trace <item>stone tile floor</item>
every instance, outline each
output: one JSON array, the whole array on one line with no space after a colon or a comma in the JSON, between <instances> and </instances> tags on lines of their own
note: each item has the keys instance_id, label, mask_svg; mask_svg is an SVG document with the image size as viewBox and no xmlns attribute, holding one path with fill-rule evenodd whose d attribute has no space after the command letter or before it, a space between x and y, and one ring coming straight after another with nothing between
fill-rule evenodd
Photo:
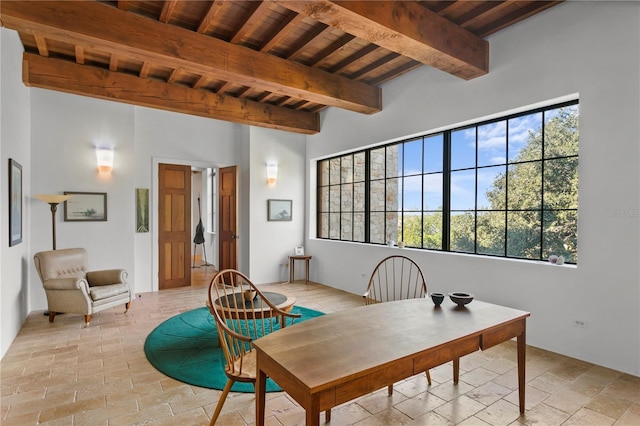
<instances>
[{"instance_id":1,"label":"stone tile floor","mask_svg":"<svg viewBox=\"0 0 640 426\"><path fill-rule=\"evenodd\" d=\"M172 316L204 305L207 292L207 272L202 270L200 283L189 288L139 294L126 315L120 307L94 314L90 327L84 329L81 315L60 315L51 325L41 311L31 313L19 334L0 363L0 425L207 425L221 392L188 385L164 376L147 362L143 349L145 338L159 323ZM461 359L460 384L452 385L452 368L449 363L430 371L433 383L429 388L423 374L395 384L393 396L389 397L386 388L332 409L331 425L479 425L567 425L640 425L640 378L532 347L527 350L526 414L520 416L517 404L517 379L514 342L507 342L483 352L477 352ZM327 312L363 305L361 297L318 284L284 283L261 286L295 296L299 305ZM267 397L267 426L304 425L304 411L285 393L269 393ZM231 426L254 425L254 394L230 393L217 424Z\"/></svg>"}]
</instances>

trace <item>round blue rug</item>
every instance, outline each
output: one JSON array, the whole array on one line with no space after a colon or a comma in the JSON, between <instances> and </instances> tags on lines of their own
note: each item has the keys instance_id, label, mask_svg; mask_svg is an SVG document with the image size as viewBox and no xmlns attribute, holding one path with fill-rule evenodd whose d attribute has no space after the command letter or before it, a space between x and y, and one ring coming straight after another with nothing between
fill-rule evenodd
<instances>
[{"instance_id":1,"label":"round blue rug","mask_svg":"<svg viewBox=\"0 0 640 426\"><path fill-rule=\"evenodd\" d=\"M218 341L218 335L214 320L207 307L201 307L175 316L163 322L150 333L146 339L144 349L147 358L152 365L162 373L179 381L201 387L222 390L227 382L227 377L224 371L225 360ZM296 323L325 314L321 312L298 306L294 306L291 312L301 314L302 318L296 319ZM251 383L234 382L231 391L254 393L254 388ZM282 391L271 379L267 379L266 392L273 392Z\"/></svg>"}]
</instances>

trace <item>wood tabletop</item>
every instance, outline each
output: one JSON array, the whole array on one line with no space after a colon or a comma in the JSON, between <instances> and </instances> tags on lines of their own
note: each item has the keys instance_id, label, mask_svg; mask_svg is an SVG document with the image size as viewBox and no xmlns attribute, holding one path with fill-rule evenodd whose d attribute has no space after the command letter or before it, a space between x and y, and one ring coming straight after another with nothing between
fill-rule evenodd
<instances>
[{"instance_id":1,"label":"wood tabletop","mask_svg":"<svg viewBox=\"0 0 640 426\"><path fill-rule=\"evenodd\" d=\"M368 374L400 359L409 358L431 347L435 353L446 353L446 346L471 338L480 344L483 349L505 340L491 339L491 331L503 332L506 323L520 321L530 315L526 312L475 300L465 307L459 307L448 300L440 307L435 307L431 300L425 298L398 301L365 306L333 313L306 321L256 340L253 345L266 359L285 368L295 379L298 385L312 394ZM425 365L413 368L431 368L437 365Z\"/></svg>"}]
</instances>

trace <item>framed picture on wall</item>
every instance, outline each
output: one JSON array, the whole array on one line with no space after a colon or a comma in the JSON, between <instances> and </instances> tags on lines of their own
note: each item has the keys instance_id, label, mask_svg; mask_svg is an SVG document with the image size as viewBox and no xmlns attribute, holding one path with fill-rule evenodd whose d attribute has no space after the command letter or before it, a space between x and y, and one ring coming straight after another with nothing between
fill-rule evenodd
<instances>
[{"instance_id":1,"label":"framed picture on wall","mask_svg":"<svg viewBox=\"0 0 640 426\"><path fill-rule=\"evenodd\" d=\"M292 221L292 200L288 200L268 199L268 221Z\"/></svg>"},{"instance_id":2,"label":"framed picture on wall","mask_svg":"<svg viewBox=\"0 0 640 426\"><path fill-rule=\"evenodd\" d=\"M14 246L22 242L22 167L18 162L12 159L9 159L9 207L8 211L9 223L9 247Z\"/></svg>"},{"instance_id":3,"label":"framed picture on wall","mask_svg":"<svg viewBox=\"0 0 640 426\"><path fill-rule=\"evenodd\" d=\"M74 192L66 191L63 193L72 197L64 203L64 221L107 221L107 194L94 192Z\"/></svg>"}]
</instances>

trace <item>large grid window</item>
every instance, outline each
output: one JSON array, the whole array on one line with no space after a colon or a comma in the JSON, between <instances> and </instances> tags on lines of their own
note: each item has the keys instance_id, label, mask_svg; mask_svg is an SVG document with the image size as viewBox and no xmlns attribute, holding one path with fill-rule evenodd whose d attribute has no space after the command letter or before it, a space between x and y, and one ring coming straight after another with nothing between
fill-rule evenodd
<instances>
[{"instance_id":1,"label":"large grid window","mask_svg":"<svg viewBox=\"0 0 640 426\"><path fill-rule=\"evenodd\" d=\"M578 153L578 100L436 133L318 161L318 238L378 244L384 244L388 241L404 241L407 247L544 261L551 255L562 255L568 263L577 263Z\"/></svg>"}]
</instances>

